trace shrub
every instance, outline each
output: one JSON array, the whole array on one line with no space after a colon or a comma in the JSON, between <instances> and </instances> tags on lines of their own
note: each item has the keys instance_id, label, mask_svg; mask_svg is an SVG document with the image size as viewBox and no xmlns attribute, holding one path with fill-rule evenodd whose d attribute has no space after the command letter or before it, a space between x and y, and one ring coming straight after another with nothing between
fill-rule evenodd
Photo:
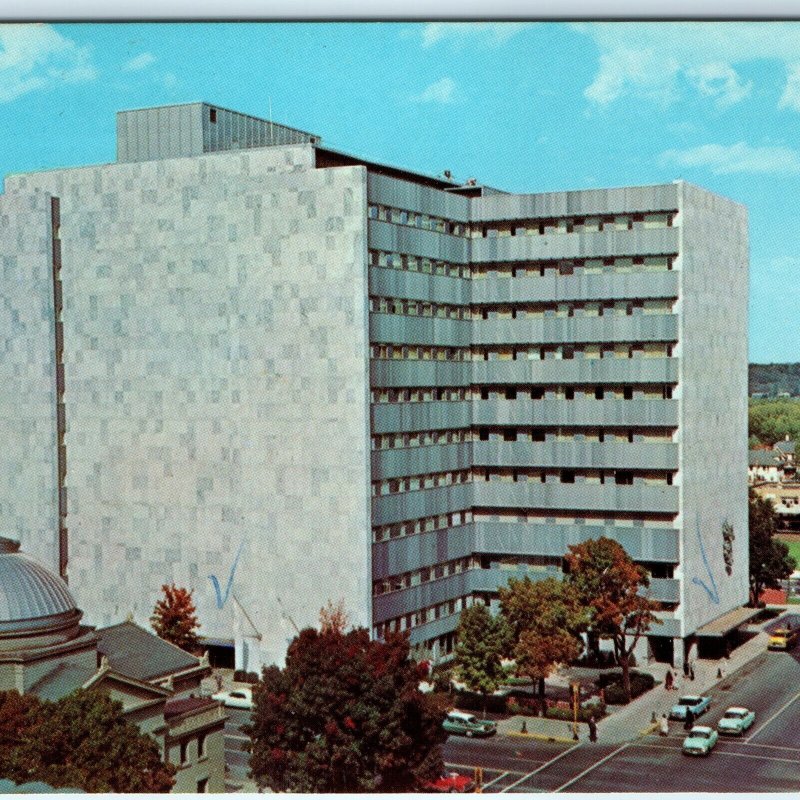
<instances>
[{"instance_id":1,"label":"shrub","mask_svg":"<svg viewBox=\"0 0 800 800\"><path fill-rule=\"evenodd\" d=\"M436 692L446 693L450 693L452 689L451 681L452 675L452 665L447 664L434 667L428 679L432 684Z\"/></svg>"},{"instance_id":2,"label":"shrub","mask_svg":"<svg viewBox=\"0 0 800 800\"><path fill-rule=\"evenodd\" d=\"M599 720L606 715L606 704L602 702L598 701L586 705L579 708L577 716L578 721L583 722L588 722L589 718L594 716L595 720ZM547 709L546 717L552 719L571 721L574 719L572 708L551 707Z\"/></svg>"},{"instance_id":3,"label":"shrub","mask_svg":"<svg viewBox=\"0 0 800 800\"><path fill-rule=\"evenodd\" d=\"M258 682L259 678L258 674L255 672L247 672L243 670L236 670L234 673L234 681L247 683L254 684Z\"/></svg>"},{"instance_id":4,"label":"shrub","mask_svg":"<svg viewBox=\"0 0 800 800\"><path fill-rule=\"evenodd\" d=\"M485 697L479 693L459 690L453 694L453 704L459 708L465 710L482 712L486 711L494 713L507 713L507 699L505 696L489 695Z\"/></svg>"},{"instance_id":5,"label":"shrub","mask_svg":"<svg viewBox=\"0 0 800 800\"><path fill-rule=\"evenodd\" d=\"M621 705L626 703L622 682L621 673L611 673L599 676L596 684L604 690L605 701L609 704ZM630 675L631 700L652 689L655 684L655 679L651 674L633 671Z\"/></svg>"},{"instance_id":6,"label":"shrub","mask_svg":"<svg viewBox=\"0 0 800 800\"><path fill-rule=\"evenodd\" d=\"M507 706L508 713L516 715L537 716L541 713L541 708L540 701L531 695L520 692L508 695Z\"/></svg>"}]
</instances>

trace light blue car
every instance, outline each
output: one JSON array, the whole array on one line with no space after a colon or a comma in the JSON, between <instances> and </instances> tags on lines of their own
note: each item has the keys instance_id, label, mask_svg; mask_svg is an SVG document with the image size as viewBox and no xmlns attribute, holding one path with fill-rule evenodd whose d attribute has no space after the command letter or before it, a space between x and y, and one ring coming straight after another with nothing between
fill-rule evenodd
<instances>
[{"instance_id":1,"label":"light blue car","mask_svg":"<svg viewBox=\"0 0 800 800\"><path fill-rule=\"evenodd\" d=\"M683 695L672 708L669 715L670 719L679 720L685 720L686 716L687 710L691 710L695 719L709 708L711 704L711 698L707 696L691 695Z\"/></svg>"},{"instance_id":2,"label":"light blue car","mask_svg":"<svg viewBox=\"0 0 800 800\"><path fill-rule=\"evenodd\" d=\"M755 720L755 712L743 707L732 707L727 709L725 713L718 723L718 731L723 734L742 735L744 731L750 728L753 724Z\"/></svg>"},{"instance_id":3,"label":"light blue car","mask_svg":"<svg viewBox=\"0 0 800 800\"><path fill-rule=\"evenodd\" d=\"M687 755L696 755L707 756L718 742L718 732L711 728L706 726L694 726L684 741L682 747L682 752Z\"/></svg>"}]
</instances>

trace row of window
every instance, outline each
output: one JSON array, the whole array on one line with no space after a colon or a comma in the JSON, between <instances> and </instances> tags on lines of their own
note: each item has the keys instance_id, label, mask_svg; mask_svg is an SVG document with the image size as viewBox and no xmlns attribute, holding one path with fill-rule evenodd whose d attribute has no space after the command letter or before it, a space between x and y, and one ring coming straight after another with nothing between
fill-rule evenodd
<instances>
[{"instance_id":1,"label":"row of window","mask_svg":"<svg viewBox=\"0 0 800 800\"><path fill-rule=\"evenodd\" d=\"M537 236L555 234L588 233L596 232L667 228L673 226L677 212L676 210L655 212L594 216L541 218L472 224L469 231L470 238L488 238L512 236Z\"/></svg>"},{"instance_id":2,"label":"row of window","mask_svg":"<svg viewBox=\"0 0 800 800\"><path fill-rule=\"evenodd\" d=\"M380 623L375 626L375 636L379 639L384 637L387 632L402 632L426 623L456 614L473 603L471 596L464 596L450 600Z\"/></svg>"},{"instance_id":3,"label":"row of window","mask_svg":"<svg viewBox=\"0 0 800 800\"><path fill-rule=\"evenodd\" d=\"M472 390L468 387L452 388L436 387L425 387L423 388L403 388L399 389L377 388L372 389L370 395L371 403L406 403L429 402L463 402L472 398Z\"/></svg>"},{"instance_id":4,"label":"row of window","mask_svg":"<svg viewBox=\"0 0 800 800\"><path fill-rule=\"evenodd\" d=\"M477 429L458 429L442 431L419 431L404 433L399 432L373 436L371 440L371 449L376 451L484 441L523 442L615 442L657 443L672 442L673 432L665 429L644 430L624 429L624 430L552 428L516 428L512 427L494 428L481 427Z\"/></svg>"},{"instance_id":5,"label":"row of window","mask_svg":"<svg viewBox=\"0 0 800 800\"><path fill-rule=\"evenodd\" d=\"M562 484L611 484L627 486L636 484L660 486L673 484L673 473L662 471L610 469L595 470L555 469L478 467L472 469L472 481L508 483L535 483L558 482Z\"/></svg>"},{"instance_id":6,"label":"row of window","mask_svg":"<svg viewBox=\"0 0 800 800\"><path fill-rule=\"evenodd\" d=\"M601 385L590 386L582 385L527 387L518 386L502 388L494 387L472 387L472 399L491 400L512 400L521 399L542 400L584 400L593 399L597 400L668 399L672 398L674 389L671 384L644 384L635 386L629 385Z\"/></svg>"},{"instance_id":7,"label":"row of window","mask_svg":"<svg viewBox=\"0 0 800 800\"><path fill-rule=\"evenodd\" d=\"M638 384L635 388L631 386L601 386L576 384L569 386L526 386L522 385L504 388L481 386L457 388L375 388L371 390L371 400L372 404L434 402L460 402L480 400L523 399L541 400L546 399L646 399L668 399L673 396L674 388L671 384Z\"/></svg>"},{"instance_id":8,"label":"row of window","mask_svg":"<svg viewBox=\"0 0 800 800\"><path fill-rule=\"evenodd\" d=\"M551 510L535 510L478 508L379 526L373 527L373 541L380 542L450 528L477 522L542 525L582 525L629 528L640 527L672 529L675 525L674 515L636 515L620 513L610 514L606 512L564 512L558 513Z\"/></svg>"},{"instance_id":9,"label":"row of window","mask_svg":"<svg viewBox=\"0 0 800 800\"><path fill-rule=\"evenodd\" d=\"M557 318L653 315L672 315L675 299L629 300L601 300L589 302L501 305L474 307L433 303L401 298L369 297L369 310L374 313L419 317L431 317L447 319L472 320Z\"/></svg>"},{"instance_id":10,"label":"row of window","mask_svg":"<svg viewBox=\"0 0 800 800\"><path fill-rule=\"evenodd\" d=\"M469 442L473 442L473 431L469 429L454 429L452 430L445 430L377 435L372 437L372 450L396 449Z\"/></svg>"},{"instance_id":11,"label":"row of window","mask_svg":"<svg viewBox=\"0 0 800 800\"><path fill-rule=\"evenodd\" d=\"M473 569L481 568L480 556L473 555L468 557L451 560L434 565L392 576L373 582L373 596L377 596L406 589Z\"/></svg>"},{"instance_id":12,"label":"row of window","mask_svg":"<svg viewBox=\"0 0 800 800\"><path fill-rule=\"evenodd\" d=\"M425 517L389 525L377 526L373 528L373 540L377 542L454 527L471 523L473 519L473 513L470 509L451 513Z\"/></svg>"},{"instance_id":13,"label":"row of window","mask_svg":"<svg viewBox=\"0 0 800 800\"><path fill-rule=\"evenodd\" d=\"M369 266L374 267L390 268L405 271L467 279L471 277L471 266L410 254L403 254L387 251L369 250Z\"/></svg>"},{"instance_id":14,"label":"row of window","mask_svg":"<svg viewBox=\"0 0 800 800\"><path fill-rule=\"evenodd\" d=\"M371 219L467 238L489 238L509 236L529 236L555 234L588 233L615 230L659 229L673 226L677 214L676 210L608 215L553 217L490 222L468 223L449 220L440 217L379 204L369 204L368 215Z\"/></svg>"},{"instance_id":15,"label":"row of window","mask_svg":"<svg viewBox=\"0 0 800 800\"><path fill-rule=\"evenodd\" d=\"M583 483L600 485L610 483L618 485L632 485L636 484L657 486L672 485L673 475L672 471L633 470L613 469L585 470L521 467L517 468L485 467L476 466L469 470L452 471L400 477L372 482L372 496L376 497L481 481L486 482L541 483L559 482L563 484ZM628 441L632 441L631 433Z\"/></svg>"},{"instance_id":16,"label":"row of window","mask_svg":"<svg viewBox=\"0 0 800 800\"><path fill-rule=\"evenodd\" d=\"M379 250L369 250L369 263L371 267L389 268L404 271L466 279L509 278L532 278L554 276L570 276L669 271L673 269L677 255L673 253L638 256L627 256L623 255L580 259L561 259L472 264L461 264L410 254Z\"/></svg>"},{"instance_id":17,"label":"row of window","mask_svg":"<svg viewBox=\"0 0 800 800\"><path fill-rule=\"evenodd\" d=\"M371 204L368 208L368 215L370 219L423 229L460 237L465 237L469 235L469 227L466 223L454 221L423 213L401 209L383 205Z\"/></svg>"},{"instance_id":18,"label":"row of window","mask_svg":"<svg viewBox=\"0 0 800 800\"><path fill-rule=\"evenodd\" d=\"M673 434L668 430L658 429L651 431L628 429L607 430L602 428L598 429L568 429L505 428L499 429L479 428L473 435L473 441L536 442L578 442L657 443L672 442Z\"/></svg>"},{"instance_id":19,"label":"row of window","mask_svg":"<svg viewBox=\"0 0 800 800\"><path fill-rule=\"evenodd\" d=\"M676 257L675 253L643 256L618 256L589 259L552 260L548 261L487 263L475 264L471 266L470 277L475 280L494 278L528 278L603 275L661 272L673 270Z\"/></svg>"},{"instance_id":20,"label":"row of window","mask_svg":"<svg viewBox=\"0 0 800 800\"><path fill-rule=\"evenodd\" d=\"M470 470L451 471L425 474L372 482L372 497L440 487L463 484L471 482L472 478Z\"/></svg>"},{"instance_id":21,"label":"row of window","mask_svg":"<svg viewBox=\"0 0 800 800\"><path fill-rule=\"evenodd\" d=\"M556 569L561 570L563 558L556 556L516 555L472 554L471 556L452 560L409 572L391 576L373 582L373 596L378 596L402 590L471 570L484 569L496 569L514 571L522 570L535 573Z\"/></svg>"},{"instance_id":22,"label":"row of window","mask_svg":"<svg viewBox=\"0 0 800 800\"><path fill-rule=\"evenodd\" d=\"M431 360L456 362L509 360L553 360L627 358L671 358L674 344L670 342L602 343L586 343L504 346L495 345L464 347L448 347L428 345L414 345L391 343L374 343L370 345L370 358L386 360Z\"/></svg>"},{"instance_id":23,"label":"row of window","mask_svg":"<svg viewBox=\"0 0 800 800\"><path fill-rule=\"evenodd\" d=\"M479 317L474 316L471 308L467 306L441 304L396 298L369 297L369 312L408 316L445 318L463 320L468 320Z\"/></svg>"}]
</instances>

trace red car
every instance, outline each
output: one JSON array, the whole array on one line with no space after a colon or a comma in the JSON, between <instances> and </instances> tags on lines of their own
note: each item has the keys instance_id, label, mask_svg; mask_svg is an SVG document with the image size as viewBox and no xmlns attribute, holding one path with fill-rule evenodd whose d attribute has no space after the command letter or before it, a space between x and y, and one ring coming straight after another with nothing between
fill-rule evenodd
<instances>
[{"instance_id":1,"label":"red car","mask_svg":"<svg viewBox=\"0 0 800 800\"><path fill-rule=\"evenodd\" d=\"M469 793L474 791L475 786L473 781L470 777L454 772L445 773L435 781L429 782L423 786L424 791L443 793Z\"/></svg>"}]
</instances>

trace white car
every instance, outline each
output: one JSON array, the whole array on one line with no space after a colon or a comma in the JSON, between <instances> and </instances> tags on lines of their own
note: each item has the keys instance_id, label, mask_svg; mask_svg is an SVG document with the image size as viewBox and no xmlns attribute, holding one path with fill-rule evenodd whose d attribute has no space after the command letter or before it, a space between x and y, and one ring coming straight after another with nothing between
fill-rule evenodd
<instances>
[{"instance_id":1,"label":"white car","mask_svg":"<svg viewBox=\"0 0 800 800\"><path fill-rule=\"evenodd\" d=\"M235 708L249 710L253 710L253 705L252 690L248 688L238 688L230 690L218 692L212 695L212 699L222 702L225 707Z\"/></svg>"},{"instance_id":2,"label":"white car","mask_svg":"<svg viewBox=\"0 0 800 800\"><path fill-rule=\"evenodd\" d=\"M755 716L755 712L743 707L732 707L727 709L718 724L718 732L726 734L740 735L754 724Z\"/></svg>"}]
</instances>

